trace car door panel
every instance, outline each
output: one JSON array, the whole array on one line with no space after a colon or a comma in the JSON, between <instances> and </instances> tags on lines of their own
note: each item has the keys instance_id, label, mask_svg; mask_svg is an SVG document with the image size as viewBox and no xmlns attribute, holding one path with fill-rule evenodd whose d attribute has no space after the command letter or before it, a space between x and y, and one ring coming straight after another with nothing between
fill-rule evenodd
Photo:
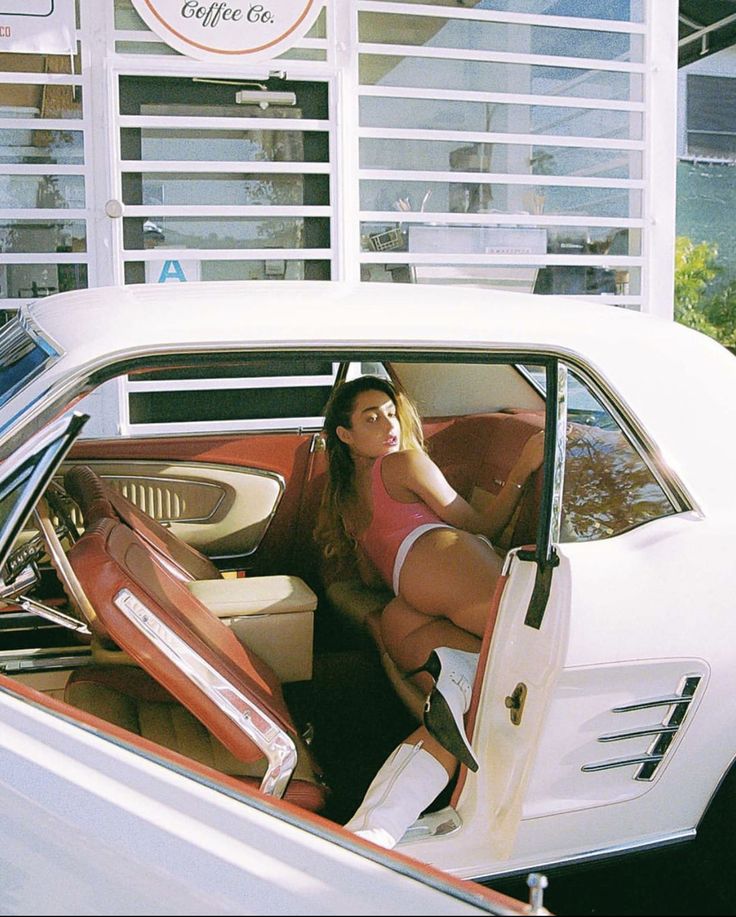
<instances>
[{"instance_id":1,"label":"car door panel","mask_svg":"<svg viewBox=\"0 0 736 917\"><path fill-rule=\"evenodd\" d=\"M257 551L279 506L285 487L284 479L277 473L254 468L186 462L174 463L126 461L112 462L88 461L95 472L116 490L153 518L166 524L175 535L210 556L251 556Z\"/></svg>"},{"instance_id":2,"label":"car door panel","mask_svg":"<svg viewBox=\"0 0 736 917\"><path fill-rule=\"evenodd\" d=\"M148 512L153 508L155 517L172 522L172 531L206 554L237 559L238 565L264 573L291 570L299 540L299 514L312 436L300 433L231 434L108 440L88 440L77 443L71 455L73 462L89 462L118 489ZM166 514L175 506L189 508L179 519L168 520Z\"/></svg>"},{"instance_id":3,"label":"car door panel","mask_svg":"<svg viewBox=\"0 0 736 917\"><path fill-rule=\"evenodd\" d=\"M494 858L505 859L511 851L522 814L522 809L544 721L565 656L569 622L568 572L559 566L554 572L547 607L540 628L532 627L525 623L526 612L533 592L537 566L534 562L520 559L514 551L509 558L509 577L500 603L479 703L482 714L477 721L474 743L487 751L487 766L466 783L466 794L459 799L459 810L463 818L486 819L491 830L487 839ZM518 693L521 689L524 701L519 702Z\"/></svg>"}]
</instances>

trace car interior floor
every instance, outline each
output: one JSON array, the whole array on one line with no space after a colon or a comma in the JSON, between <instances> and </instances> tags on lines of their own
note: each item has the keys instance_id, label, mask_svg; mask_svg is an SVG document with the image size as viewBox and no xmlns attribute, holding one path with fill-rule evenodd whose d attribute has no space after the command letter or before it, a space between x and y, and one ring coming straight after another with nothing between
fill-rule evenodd
<instances>
[{"instance_id":1,"label":"car interior floor","mask_svg":"<svg viewBox=\"0 0 736 917\"><path fill-rule=\"evenodd\" d=\"M368 636L358 632L354 625L344 620L324 601L316 612L314 669L312 681L284 684L283 689L299 729L313 733L311 749L330 789L325 816L340 823L347 821L358 807L369 784L390 752L417 727L417 723L396 695L382 668L376 648Z\"/></svg>"}]
</instances>

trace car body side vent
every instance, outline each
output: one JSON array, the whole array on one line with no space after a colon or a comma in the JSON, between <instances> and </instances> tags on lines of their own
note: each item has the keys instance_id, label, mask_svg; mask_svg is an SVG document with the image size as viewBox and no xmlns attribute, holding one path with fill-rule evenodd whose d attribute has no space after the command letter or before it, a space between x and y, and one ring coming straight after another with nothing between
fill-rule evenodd
<instances>
[{"instance_id":1,"label":"car body side vent","mask_svg":"<svg viewBox=\"0 0 736 917\"><path fill-rule=\"evenodd\" d=\"M702 676L693 674L685 676L678 693L668 696L650 699L613 708L611 712L618 714L661 707L670 708L662 723L603 735L598 738L598 742L614 742L649 736L653 736L653 743L646 753L626 756L588 764L582 766L582 772L595 772L614 768L639 765L633 779L650 782L686 718Z\"/></svg>"}]
</instances>

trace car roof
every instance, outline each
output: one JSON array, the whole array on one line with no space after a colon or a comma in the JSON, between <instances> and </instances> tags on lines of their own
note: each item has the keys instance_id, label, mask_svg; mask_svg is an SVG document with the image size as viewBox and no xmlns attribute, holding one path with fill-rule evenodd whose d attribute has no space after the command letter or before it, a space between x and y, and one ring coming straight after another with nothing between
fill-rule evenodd
<instances>
[{"instance_id":1,"label":"car roof","mask_svg":"<svg viewBox=\"0 0 736 917\"><path fill-rule=\"evenodd\" d=\"M605 380L662 451L665 459L683 480L704 491L713 491L715 476L733 482L733 448L736 444L736 358L713 340L671 321L586 300L454 286L303 281L248 281L146 284L75 291L44 298L24 308L30 319L67 354L45 374L45 385L77 366L98 366L124 355L206 349L301 348L496 348L558 353L579 359ZM709 456L710 468L704 468L704 454Z\"/></svg>"},{"instance_id":2,"label":"car roof","mask_svg":"<svg viewBox=\"0 0 736 917\"><path fill-rule=\"evenodd\" d=\"M185 345L194 342L245 344L279 342L302 344L354 342L358 343L413 344L426 341L454 344L493 342L512 345L521 342L584 348L591 340L624 341L632 334L632 319L636 320L639 334L666 333L672 324L649 318L648 329L641 327L643 316L593 302L456 286L325 282L317 281L248 281L145 284L74 291L38 300L27 307L29 315L67 350L96 338L98 351L159 344Z\"/></svg>"}]
</instances>

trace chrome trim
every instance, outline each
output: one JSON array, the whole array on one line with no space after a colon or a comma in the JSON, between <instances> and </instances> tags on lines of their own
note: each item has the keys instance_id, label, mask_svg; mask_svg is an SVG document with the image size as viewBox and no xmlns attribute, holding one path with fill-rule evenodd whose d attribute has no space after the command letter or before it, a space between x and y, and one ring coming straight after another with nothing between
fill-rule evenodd
<instances>
[{"instance_id":1,"label":"chrome trim","mask_svg":"<svg viewBox=\"0 0 736 917\"><path fill-rule=\"evenodd\" d=\"M412 824L405 831L398 843L402 844L434 837L445 837L458 831L463 825L462 819L454 807L447 806L439 810L422 815Z\"/></svg>"},{"instance_id":2,"label":"chrome trim","mask_svg":"<svg viewBox=\"0 0 736 917\"><path fill-rule=\"evenodd\" d=\"M663 733L676 732L679 727L673 726L671 727L661 725L648 728L638 729L604 735L598 737L598 742L609 742L623 740L638 737L663 734Z\"/></svg>"},{"instance_id":3,"label":"chrome trim","mask_svg":"<svg viewBox=\"0 0 736 917\"><path fill-rule=\"evenodd\" d=\"M4 579L0 577L0 600L11 600L22 594L25 591L35 586L40 580L40 574L36 565L30 562L30 553L29 560L26 561L26 565L21 567L10 584L7 584ZM8 568L8 564L9 558L6 562L6 569Z\"/></svg>"},{"instance_id":4,"label":"chrome trim","mask_svg":"<svg viewBox=\"0 0 736 917\"><path fill-rule=\"evenodd\" d=\"M663 706L671 706L677 704L689 704L693 700L692 696L672 695L664 697L613 708L612 713L623 713Z\"/></svg>"},{"instance_id":5,"label":"chrome trim","mask_svg":"<svg viewBox=\"0 0 736 917\"><path fill-rule=\"evenodd\" d=\"M558 361L557 368L557 381L555 431L555 453L552 486L551 516L550 525L550 544L559 544L563 509L563 495L566 449L567 412L568 390L566 366Z\"/></svg>"},{"instance_id":6,"label":"chrome trim","mask_svg":"<svg viewBox=\"0 0 736 917\"><path fill-rule=\"evenodd\" d=\"M41 329L37 322L30 314L30 304L25 304L18 310L17 317L21 326L49 355L54 361L60 357L66 355L66 350L59 345L57 341ZM48 352L50 347L53 353Z\"/></svg>"},{"instance_id":7,"label":"chrome trim","mask_svg":"<svg viewBox=\"0 0 736 917\"><path fill-rule=\"evenodd\" d=\"M114 596L114 604L138 630L142 633L178 668L181 673L210 699L266 756L268 764L260 789L265 794L282 798L297 762L297 754L295 744L283 729L177 635L129 590L124 588Z\"/></svg>"},{"instance_id":8,"label":"chrome trim","mask_svg":"<svg viewBox=\"0 0 736 917\"><path fill-rule=\"evenodd\" d=\"M78 619L64 613L56 609L51 608L36 600L29 597L24 596L17 600L17 603L22 609L30 614L39 616L61 626L84 635L90 635L90 631L86 623Z\"/></svg>"},{"instance_id":9,"label":"chrome trim","mask_svg":"<svg viewBox=\"0 0 736 917\"><path fill-rule=\"evenodd\" d=\"M650 750L651 755L663 756L667 751L674 740L676 734L682 726L689 712L691 702L702 678L702 675L687 675L681 683L681 700L673 706L664 725L669 728L658 736ZM637 781L651 781L657 769L658 764L643 762L641 767L635 776Z\"/></svg>"},{"instance_id":10,"label":"chrome trim","mask_svg":"<svg viewBox=\"0 0 736 917\"><path fill-rule=\"evenodd\" d=\"M578 854L572 854L550 862L544 862L534 861L526 865L509 871L477 875L466 877L482 884L489 880L526 874L532 871L550 870L617 856L622 856L629 853L653 850L694 839L696 835L696 829L692 828L663 836L656 840L639 841L626 844L618 844Z\"/></svg>"},{"instance_id":11,"label":"chrome trim","mask_svg":"<svg viewBox=\"0 0 736 917\"><path fill-rule=\"evenodd\" d=\"M680 693L676 694L612 708L611 713L625 713L665 706L672 708L663 723L653 727L642 727L615 733L606 734L597 738L599 742L619 741L637 737L653 736L654 739L646 753L582 765L580 770L587 773L632 765L640 765L632 779L639 781L651 781L686 718L689 708L702 677L698 674L689 674L682 677L680 684Z\"/></svg>"},{"instance_id":12,"label":"chrome trim","mask_svg":"<svg viewBox=\"0 0 736 917\"><path fill-rule=\"evenodd\" d=\"M85 656L76 656L72 655L58 656L52 658L18 659L5 662L0 661L0 672L10 676L20 674L29 674L35 672L40 672L62 670L71 670L94 664L90 653Z\"/></svg>"},{"instance_id":13,"label":"chrome trim","mask_svg":"<svg viewBox=\"0 0 736 917\"><path fill-rule=\"evenodd\" d=\"M642 754L634 756L614 759L593 764L586 764L581 767L581 771L586 772L595 772L609 769L637 764L642 764L654 762L658 763L663 759L663 754L659 755Z\"/></svg>"}]
</instances>

